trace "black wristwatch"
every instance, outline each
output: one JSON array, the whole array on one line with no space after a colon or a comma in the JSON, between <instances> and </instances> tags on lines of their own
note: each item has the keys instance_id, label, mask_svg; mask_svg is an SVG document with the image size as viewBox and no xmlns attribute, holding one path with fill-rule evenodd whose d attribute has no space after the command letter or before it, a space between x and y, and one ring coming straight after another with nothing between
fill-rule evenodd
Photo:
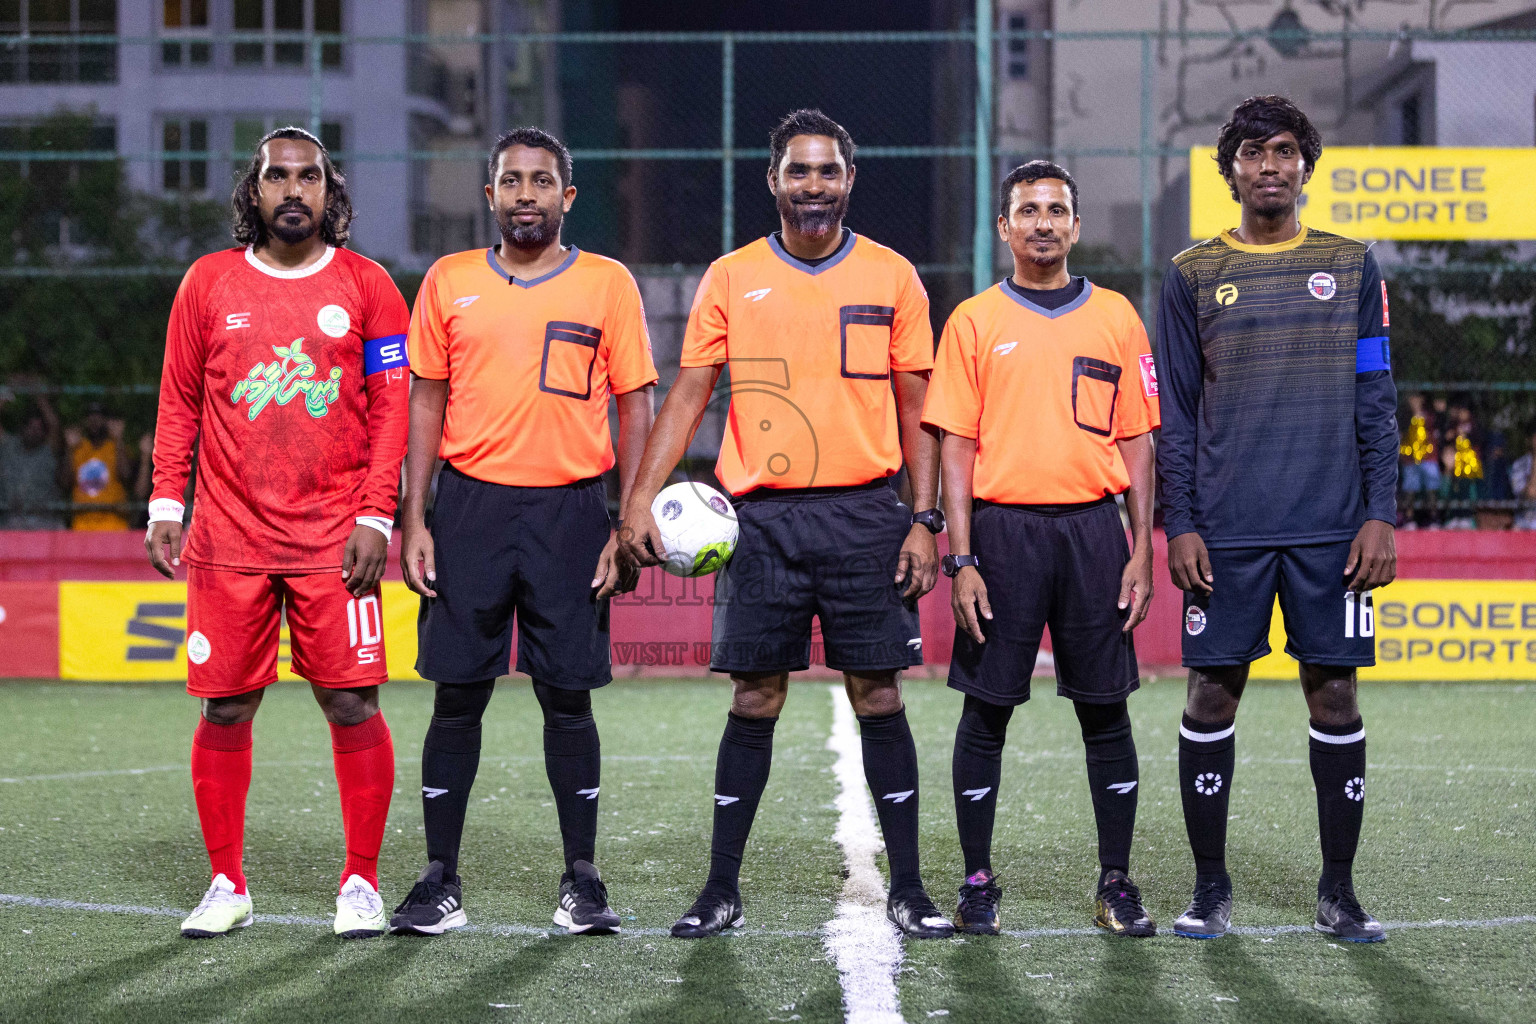
<instances>
[{"instance_id":1,"label":"black wristwatch","mask_svg":"<svg viewBox=\"0 0 1536 1024\"><path fill-rule=\"evenodd\" d=\"M934 535L941 533L945 527L945 520L942 510L936 507L925 511L914 513L911 518L911 526L920 524L927 528Z\"/></svg>"},{"instance_id":2,"label":"black wristwatch","mask_svg":"<svg viewBox=\"0 0 1536 1024\"><path fill-rule=\"evenodd\" d=\"M962 568L968 566L979 569L980 562L978 557L974 555L961 555L945 554L941 561L941 567L945 577L954 578Z\"/></svg>"}]
</instances>

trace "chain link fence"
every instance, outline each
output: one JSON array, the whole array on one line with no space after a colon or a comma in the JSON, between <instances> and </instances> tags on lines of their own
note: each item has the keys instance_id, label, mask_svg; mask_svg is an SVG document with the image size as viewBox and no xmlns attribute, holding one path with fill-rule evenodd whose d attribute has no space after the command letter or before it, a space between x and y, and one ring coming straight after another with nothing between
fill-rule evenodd
<instances>
[{"instance_id":1,"label":"chain link fence","mask_svg":"<svg viewBox=\"0 0 1536 1024\"><path fill-rule=\"evenodd\" d=\"M559 133L573 149L578 196L565 239L626 262L642 283L664 389L675 372L686 315L699 274L714 257L778 227L765 179L768 128L795 106L819 106L849 127L860 148L850 226L912 259L929 289L936 330L958 302L1008 273L1006 249L995 239L996 182L1013 165L1036 156L1058 160L1080 179L1085 230L1071 267L1130 297L1151 327L1165 260L1190 243L1190 176L1215 173L1190 147L1210 145L1230 105L1253 92L1287 92L1314 114L1327 144L1536 146L1536 30L1469 33L1041 32L1001 17L998 32L681 33L345 34L327 31L332 5L310 0L308 32L271 24L226 33L192 25L143 36L111 35L82 15L69 33L43 34L0 21L0 385L0 520L21 514L63 525L73 510L64 470L46 507L18 492L18 466L30 459L33 491L42 486L40 445L68 464L63 435L97 413L126 450L123 511L136 515L139 440L152 430L165 320L184 268L200 254L227 245L228 193L261 134L282 123L304 124L324 139L348 177L358 211L353 246L388 266L409 301L432 258L496 241L483 196L485 149L498 128L533 122ZM1383 242L1377 250L1391 288L1395 369L1405 394L1423 393L1425 436L1441 473L1406 509L1426 525L1516 511L1510 465L1533 445L1528 425L1536 414L1536 245L1511 240ZM719 421L703 426L692 455L712 459Z\"/></svg>"}]
</instances>

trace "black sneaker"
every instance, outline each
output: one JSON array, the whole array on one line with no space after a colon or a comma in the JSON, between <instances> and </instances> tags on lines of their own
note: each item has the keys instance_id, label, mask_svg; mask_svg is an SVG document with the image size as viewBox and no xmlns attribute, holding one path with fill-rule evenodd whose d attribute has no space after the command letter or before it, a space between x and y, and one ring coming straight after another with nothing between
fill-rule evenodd
<instances>
[{"instance_id":1,"label":"black sneaker","mask_svg":"<svg viewBox=\"0 0 1536 1024\"><path fill-rule=\"evenodd\" d=\"M715 935L728 928L740 928L744 922L744 909L739 894L726 894L706 888L689 909L672 927L671 935L677 938L692 939Z\"/></svg>"},{"instance_id":2,"label":"black sneaker","mask_svg":"<svg viewBox=\"0 0 1536 1024\"><path fill-rule=\"evenodd\" d=\"M595 866L586 861L579 860L574 863L572 871L565 874L561 879L559 903L553 918L555 924L565 928L569 934L607 935L620 933L620 918L607 904L607 890Z\"/></svg>"},{"instance_id":3,"label":"black sneaker","mask_svg":"<svg viewBox=\"0 0 1536 1024\"><path fill-rule=\"evenodd\" d=\"M957 931L968 934L983 935L996 935L1000 933L1000 908L1001 889L996 883L996 876L988 869L981 869L965 879L959 890L959 896L954 926Z\"/></svg>"},{"instance_id":4,"label":"black sneaker","mask_svg":"<svg viewBox=\"0 0 1536 1024\"><path fill-rule=\"evenodd\" d=\"M924 889L920 885L900 893L892 893L888 899L887 916L907 937L922 939L948 938L954 934L955 926L941 914Z\"/></svg>"},{"instance_id":5,"label":"black sneaker","mask_svg":"<svg viewBox=\"0 0 1536 1024\"><path fill-rule=\"evenodd\" d=\"M1198 881L1189 908L1174 922L1174 933L1179 936L1194 939L1212 939L1225 935L1229 927L1232 908L1232 893L1230 879L1218 879Z\"/></svg>"},{"instance_id":6,"label":"black sneaker","mask_svg":"<svg viewBox=\"0 0 1536 1024\"><path fill-rule=\"evenodd\" d=\"M1366 943L1386 941L1384 926L1362 908L1349 881L1338 882L1328 893L1319 898L1314 928L1318 931L1345 941Z\"/></svg>"},{"instance_id":7,"label":"black sneaker","mask_svg":"<svg viewBox=\"0 0 1536 1024\"><path fill-rule=\"evenodd\" d=\"M467 925L467 918L462 903L462 890L457 876L450 880L444 878L444 865L434 860L424 870L408 895L395 910L388 927L392 934L438 935L447 930Z\"/></svg>"},{"instance_id":8,"label":"black sneaker","mask_svg":"<svg viewBox=\"0 0 1536 1024\"><path fill-rule=\"evenodd\" d=\"M1143 906L1139 889L1123 871L1116 870L1109 872L1096 894L1096 910L1094 924L1115 934L1133 937L1150 937L1156 935L1156 922Z\"/></svg>"}]
</instances>

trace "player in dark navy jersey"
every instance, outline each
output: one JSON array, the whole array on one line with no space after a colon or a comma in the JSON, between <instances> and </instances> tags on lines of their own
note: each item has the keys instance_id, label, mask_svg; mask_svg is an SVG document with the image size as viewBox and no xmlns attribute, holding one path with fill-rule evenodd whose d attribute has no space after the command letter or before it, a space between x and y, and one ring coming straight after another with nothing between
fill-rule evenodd
<instances>
[{"instance_id":1,"label":"player in dark navy jersey","mask_svg":"<svg viewBox=\"0 0 1536 1024\"><path fill-rule=\"evenodd\" d=\"M1304 227L1297 216L1302 191L1322 152L1320 136L1302 111L1281 96L1260 96L1241 103L1219 134L1217 163L1241 209L1241 225L1178 255L1165 278L1158 320L1157 353L1163 424L1157 459L1173 583L1185 592L1183 662L1190 669L1187 706L1180 731L1180 786L1197 875L1193 901L1174 929L1188 938L1213 938L1228 930L1232 887L1225 863L1226 829L1234 763L1234 720L1252 662L1266 655L1272 610L1277 594L1310 713L1311 765L1318 799L1323 863L1315 927L1350 941L1381 941L1385 933L1354 896L1351 873L1364 807L1365 735L1356 700L1356 667L1374 664L1374 620L1370 591L1395 578L1396 396L1389 360L1387 295L1376 260L1362 242Z\"/></svg>"}]
</instances>

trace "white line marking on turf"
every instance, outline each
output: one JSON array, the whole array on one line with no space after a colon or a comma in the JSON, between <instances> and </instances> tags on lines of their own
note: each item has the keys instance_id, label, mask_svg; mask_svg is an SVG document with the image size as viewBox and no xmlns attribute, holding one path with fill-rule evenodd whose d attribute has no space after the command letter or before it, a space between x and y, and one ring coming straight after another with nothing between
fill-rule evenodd
<instances>
[{"instance_id":1,"label":"white line marking on turf","mask_svg":"<svg viewBox=\"0 0 1536 1024\"><path fill-rule=\"evenodd\" d=\"M825 926L825 946L835 961L839 974L847 1024L899 1024L903 1023L895 981L904 954L898 932L885 918L886 890L874 858L882 846L865 785L860 738L855 727L855 716L841 685L832 685L833 725L826 747L837 755L833 770L839 788L835 803L839 817L834 837L843 849L847 875L834 919Z\"/></svg>"}]
</instances>

